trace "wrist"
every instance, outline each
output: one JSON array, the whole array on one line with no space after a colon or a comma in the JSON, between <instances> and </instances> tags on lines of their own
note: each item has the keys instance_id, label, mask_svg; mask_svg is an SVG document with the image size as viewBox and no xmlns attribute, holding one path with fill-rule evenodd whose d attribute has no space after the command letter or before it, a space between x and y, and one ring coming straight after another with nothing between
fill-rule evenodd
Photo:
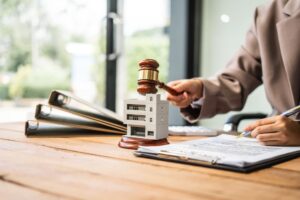
<instances>
[{"instance_id":1,"label":"wrist","mask_svg":"<svg viewBox=\"0 0 300 200\"><path fill-rule=\"evenodd\" d=\"M203 94L203 84L202 80L198 78L195 78L193 79L194 83L193 85L195 86L194 89L195 93L194 91L193 100L195 101L200 100L198 99L202 98Z\"/></svg>"}]
</instances>

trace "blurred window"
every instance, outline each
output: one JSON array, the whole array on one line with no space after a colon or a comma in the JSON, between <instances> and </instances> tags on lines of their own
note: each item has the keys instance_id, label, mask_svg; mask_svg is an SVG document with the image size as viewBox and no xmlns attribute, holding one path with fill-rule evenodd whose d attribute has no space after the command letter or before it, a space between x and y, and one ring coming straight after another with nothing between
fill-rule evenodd
<instances>
[{"instance_id":1,"label":"blurred window","mask_svg":"<svg viewBox=\"0 0 300 200\"><path fill-rule=\"evenodd\" d=\"M28 108L27 107L35 104L48 97L51 90L56 89L70 90L89 101L103 105L105 72L105 52L103 51L105 44L104 26L107 6L106 0L61 0L57 1L47 0L20 0L8 1L0 0L0 7L0 104L1 110L0 121L12 119L17 121L19 116L22 120ZM33 112L34 108L29 108Z\"/></svg>"},{"instance_id":2,"label":"blurred window","mask_svg":"<svg viewBox=\"0 0 300 200\"><path fill-rule=\"evenodd\" d=\"M169 64L169 36L170 14L170 0L124 0L124 11L123 15L124 21L124 61L127 72L127 78L124 90L126 90L125 98L138 96L136 90L137 86L138 70L138 62L146 58L152 58L158 61L160 65L158 69L159 71L159 80L166 81Z\"/></svg>"},{"instance_id":3,"label":"blurred window","mask_svg":"<svg viewBox=\"0 0 300 200\"><path fill-rule=\"evenodd\" d=\"M98 105L105 106L106 54L107 45L106 41L107 5L108 0L62 0L58 1L44 0L18 0L10 1L0 0L0 106L1 110L0 121L9 121L24 120L28 111L34 112L34 107L37 103L46 102L50 92L55 89L70 90L79 96ZM117 0L116 2L121 3L121 13L118 13L121 24L121 35L118 48L120 54L117 58L118 62L116 97L117 101L117 110L120 114L123 109L123 99L136 96L138 62L143 59L150 58L156 59L160 64L159 71L159 77L160 81L166 81L169 64L169 42L170 0ZM114 35L120 36L119 33Z\"/></svg>"}]
</instances>

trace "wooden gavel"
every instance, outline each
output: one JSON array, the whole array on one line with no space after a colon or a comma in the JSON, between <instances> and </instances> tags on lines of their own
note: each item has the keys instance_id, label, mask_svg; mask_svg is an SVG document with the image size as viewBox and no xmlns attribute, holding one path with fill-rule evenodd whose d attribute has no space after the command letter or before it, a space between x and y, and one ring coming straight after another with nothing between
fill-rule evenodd
<instances>
[{"instance_id":1,"label":"wooden gavel","mask_svg":"<svg viewBox=\"0 0 300 200\"><path fill-rule=\"evenodd\" d=\"M158 69L159 65L157 61L153 59L146 59L139 62L139 64L140 70L139 68L138 86L137 90L140 94L144 95L150 93L157 93L157 89L156 86L165 90L169 93L175 96L182 94L182 92L180 93L178 92L174 89L159 81L158 78L158 73L159 73Z\"/></svg>"}]
</instances>

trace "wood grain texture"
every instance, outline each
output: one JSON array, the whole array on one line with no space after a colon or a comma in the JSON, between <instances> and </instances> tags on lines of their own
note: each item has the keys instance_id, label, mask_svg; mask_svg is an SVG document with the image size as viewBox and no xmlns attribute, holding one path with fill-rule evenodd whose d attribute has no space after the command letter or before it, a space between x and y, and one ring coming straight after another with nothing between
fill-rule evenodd
<instances>
[{"instance_id":1,"label":"wood grain texture","mask_svg":"<svg viewBox=\"0 0 300 200\"><path fill-rule=\"evenodd\" d=\"M109 199L206 199L300 199L300 162L299 158L277 165L273 167L248 174L244 174L200 167L134 157L132 151L118 148L116 144L119 140L120 136L102 136L63 138L25 138L21 124L5 124L0 126L0 176L5 177L5 181L11 181L9 184L0 179L0 183L5 184L13 191L18 189L45 194L45 198L56 196L63 198L80 199L99 199L100 196ZM176 142L188 139L187 137L171 137L170 142ZM8 197L11 193L5 193Z\"/></svg>"},{"instance_id":2,"label":"wood grain texture","mask_svg":"<svg viewBox=\"0 0 300 200\"><path fill-rule=\"evenodd\" d=\"M31 200L35 199L44 200L59 200L57 199L63 200L67 200L70 198L67 198L60 196L55 195L31 189L26 187L20 186L14 183L7 182L2 180L1 182L0 180L0 189L1 199L11 200L14 199Z\"/></svg>"}]
</instances>

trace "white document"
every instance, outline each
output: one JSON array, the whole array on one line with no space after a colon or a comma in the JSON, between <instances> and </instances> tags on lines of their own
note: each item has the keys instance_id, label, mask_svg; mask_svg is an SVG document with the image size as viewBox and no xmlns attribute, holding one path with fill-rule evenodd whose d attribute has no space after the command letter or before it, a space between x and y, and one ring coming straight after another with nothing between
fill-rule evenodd
<instances>
[{"instance_id":1,"label":"white document","mask_svg":"<svg viewBox=\"0 0 300 200\"><path fill-rule=\"evenodd\" d=\"M138 152L152 153L165 155L176 156L181 158L197 160L201 161L205 161L213 163L230 165L240 167L245 167L263 162L291 154L300 153L300 147L292 147L270 146L265 146L260 144L256 139L252 138L239 138L235 136L222 134L216 137L207 138L203 139L195 140L173 144L155 147L139 147Z\"/></svg>"}]
</instances>

